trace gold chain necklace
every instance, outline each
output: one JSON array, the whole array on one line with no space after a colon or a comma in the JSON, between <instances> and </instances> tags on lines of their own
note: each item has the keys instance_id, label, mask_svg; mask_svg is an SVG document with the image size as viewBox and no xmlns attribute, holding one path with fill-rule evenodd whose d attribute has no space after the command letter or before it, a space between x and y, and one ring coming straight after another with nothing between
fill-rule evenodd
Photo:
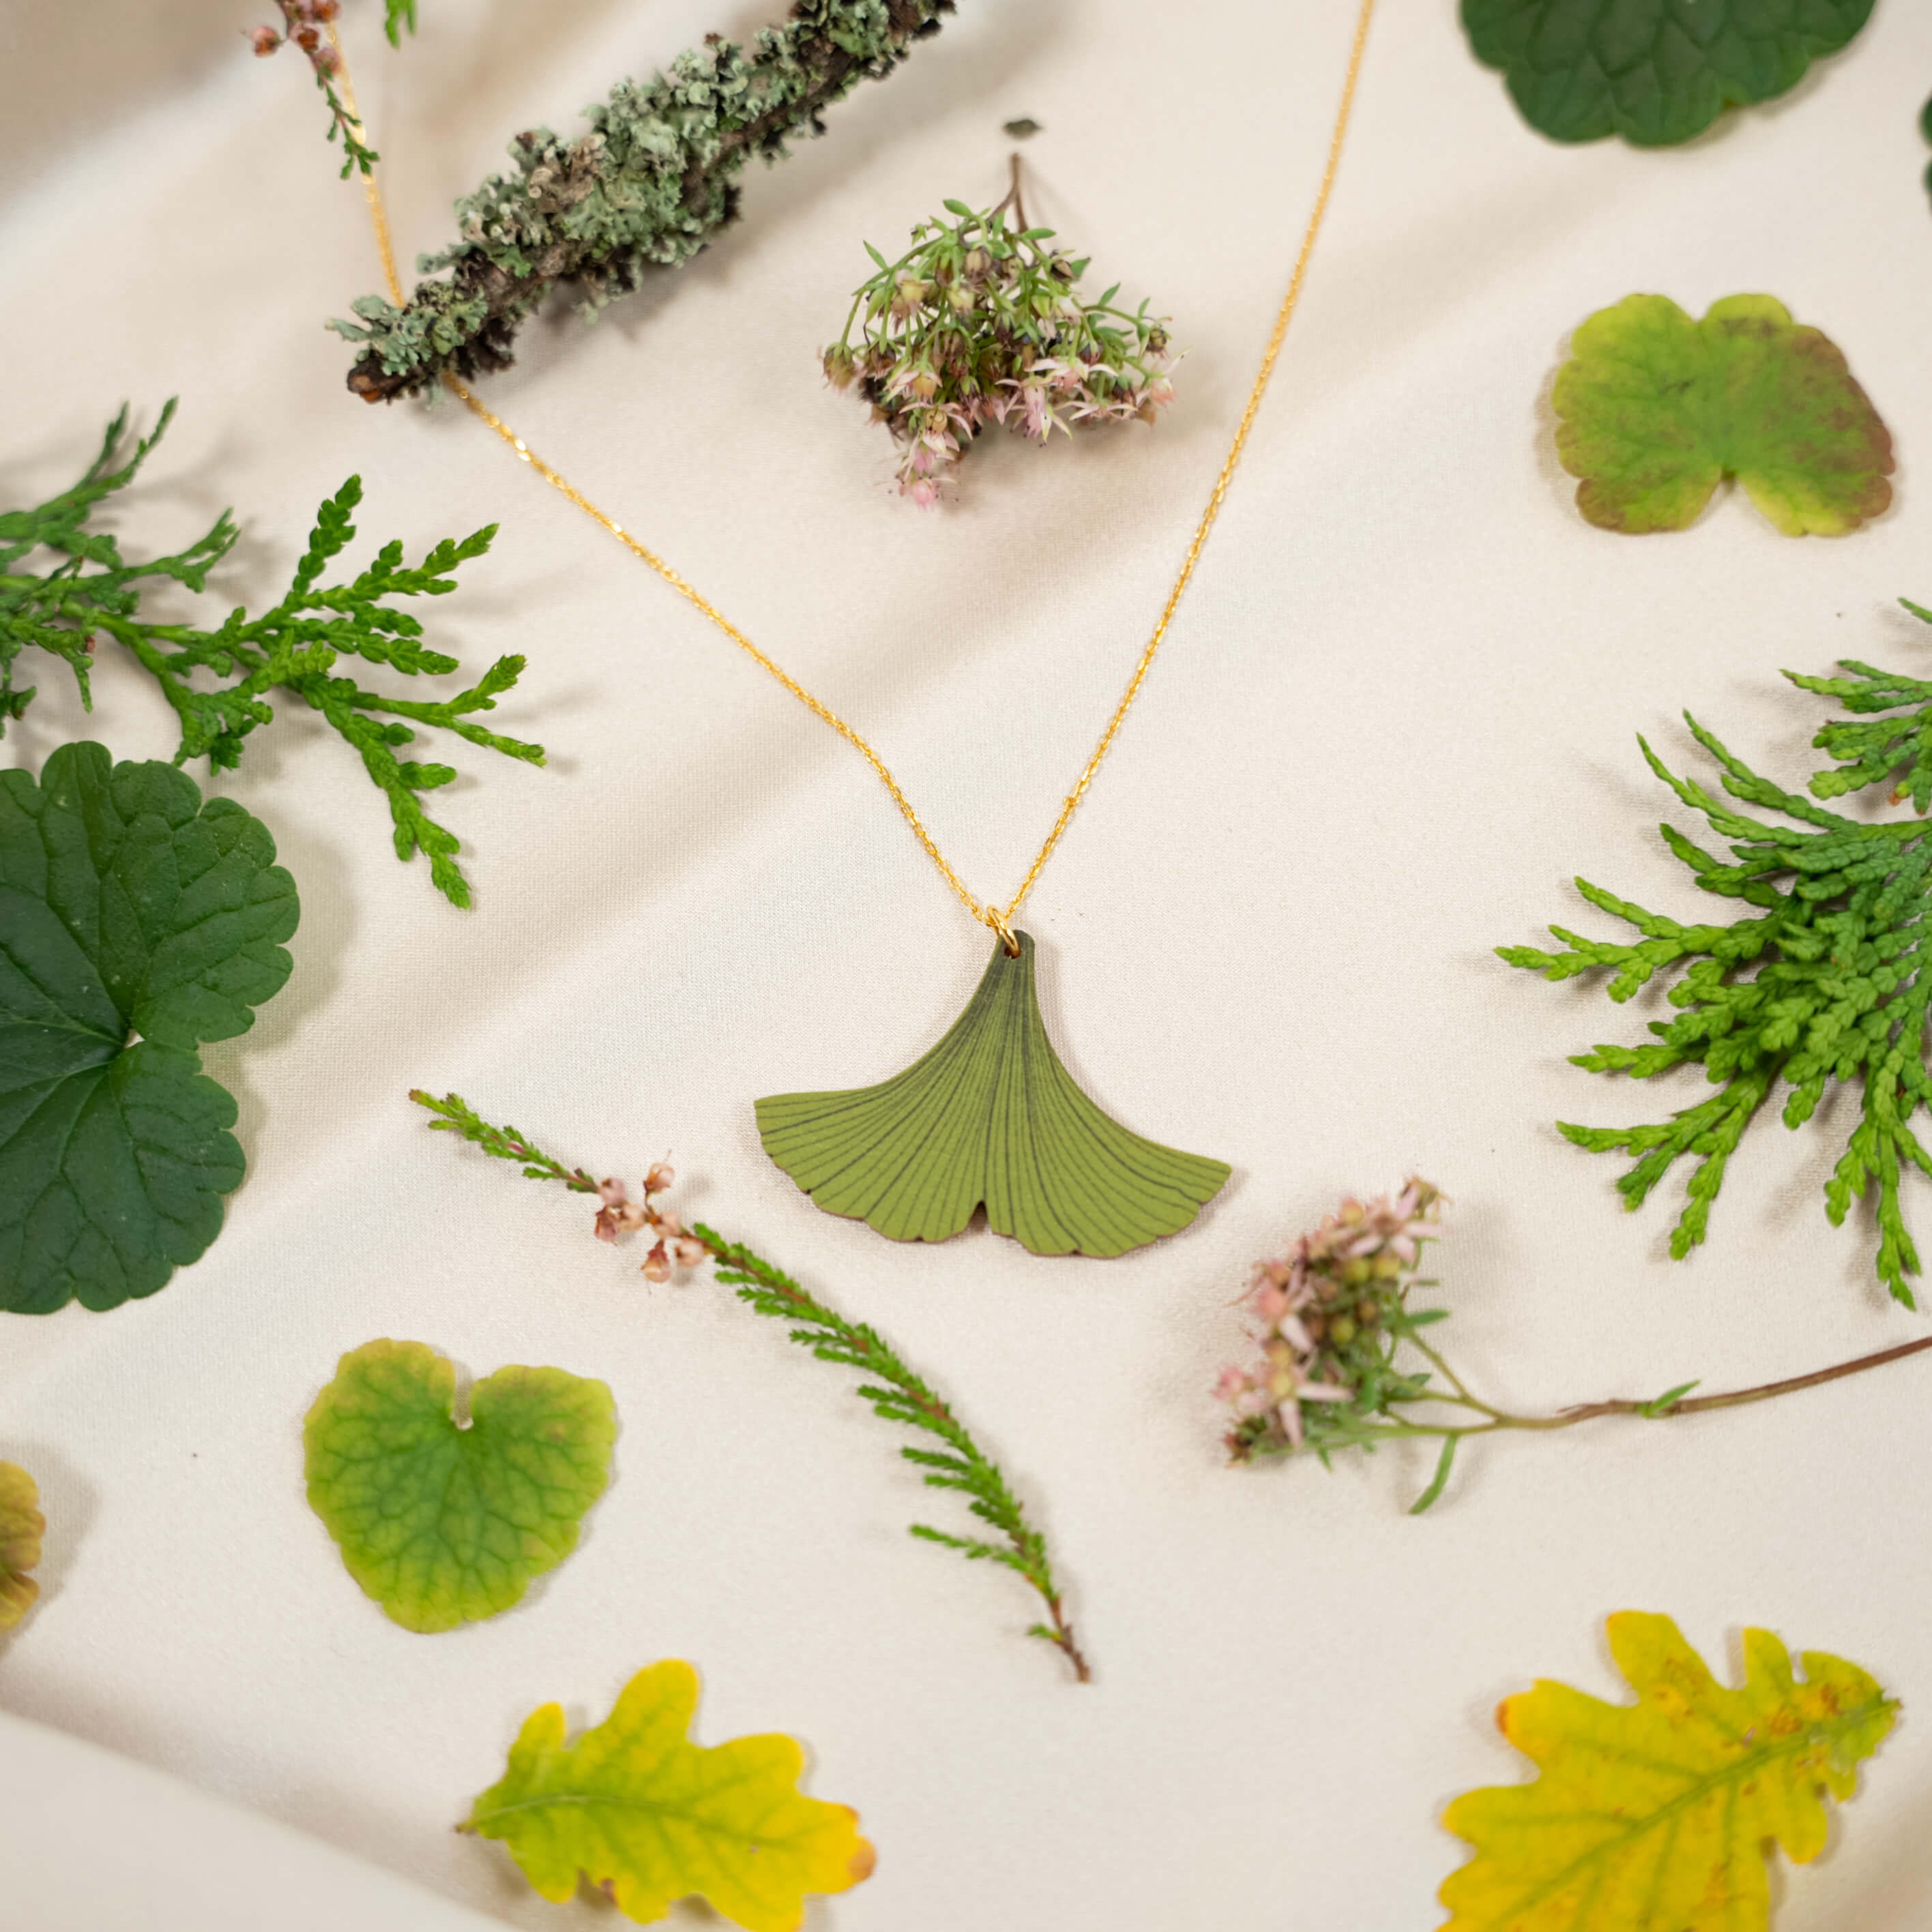
<instances>
[{"instance_id":1,"label":"gold chain necklace","mask_svg":"<svg viewBox=\"0 0 1932 1932\"><path fill-rule=\"evenodd\" d=\"M1164 1148L1130 1132L1094 1105L1067 1074L1048 1040L1034 990L1033 941L1011 923L1069 825L1145 680L1222 507L1285 340L1334 190L1376 0L1360 0L1322 178L1286 291L1228 450L1162 610L1114 710L1018 888L1005 904L976 900L944 855L884 760L865 737L768 656L687 580L544 460L454 374L444 374L443 385L542 478L608 531L864 758L959 901L999 941L978 988L961 1017L934 1048L895 1078L871 1088L772 1096L756 1103L766 1151L823 1208L861 1219L896 1239L942 1239L960 1231L982 1204L990 1226L1037 1252L1116 1255L1187 1226L1229 1175L1226 1163ZM404 304L381 189L372 170L363 175L364 194L392 302ZM336 79L359 136L364 132L345 64Z\"/></svg>"}]
</instances>

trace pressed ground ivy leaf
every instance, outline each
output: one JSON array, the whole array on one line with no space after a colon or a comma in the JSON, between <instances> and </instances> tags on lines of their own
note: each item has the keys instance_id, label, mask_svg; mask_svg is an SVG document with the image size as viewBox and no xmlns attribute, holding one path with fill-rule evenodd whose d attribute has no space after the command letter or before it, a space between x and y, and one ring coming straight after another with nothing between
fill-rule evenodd
<instances>
[{"instance_id":1,"label":"pressed ground ivy leaf","mask_svg":"<svg viewBox=\"0 0 1932 1932\"><path fill-rule=\"evenodd\" d=\"M554 1702L531 1713L511 1750L506 1777L476 1799L464 1829L504 1842L535 1889L555 1903L571 1899L582 1875L608 1889L620 1910L637 1923L660 1919L677 1899L696 1894L748 1932L790 1932L801 1924L806 1896L843 1892L870 1876L875 1856L850 1808L805 1797L796 1788L804 1760L800 1744L782 1734L746 1736L710 1749L691 1744L687 1736L698 1695L696 1674L686 1662L666 1660L639 1672L624 1688L610 1718L566 1746L563 1712Z\"/></svg>"},{"instance_id":2,"label":"pressed ground ivy leaf","mask_svg":"<svg viewBox=\"0 0 1932 1932\"><path fill-rule=\"evenodd\" d=\"M18 1625L37 1598L39 1586L28 1573L39 1563L45 1526L36 1485L28 1472L10 1462L0 1462L0 1632Z\"/></svg>"},{"instance_id":3,"label":"pressed ground ivy leaf","mask_svg":"<svg viewBox=\"0 0 1932 1932\"><path fill-rule=\"evenodd\" d=\"M1890 506L1894 460L1891 436L1834 344L1816 328L1796 325L1784 306L1766 295L1736 295L1716 303L1699 322L1664 296L1636 294L1592 316L1578 328L1554 388L1558 450L1565 470L1582 479L1576 498L1585 518L1600 527L1630 533L1684 529L1696 519L1724 477L1735 476L1759 509L1785 535L1844 535Z\"/></svg>"},{"instance_id":4,"label":"pressed ground ivy leaf","mask_svg":"<svg viewBox=\"0 0 1932 1932\"><path fill-rule=\"evenodd\" d=\"M1516 104L1532 126L1558 141L1586 142L1616 134L1637 146L1683 142L1704 130L1726 106L1768 100L1790 90L1804 76L1811 59L1842 49L1867 22L1874 0L1462 0L1462 22L1478 60L1504 72Z\"/></svg>"},{"instance_id":5,"label":"pressed ground ivy leaf","mask_svg":"<svg viewBox=\"0 0 1932 1932\"><path fill-rule=\"evenodd\" d=\"M1475 1857L1446 1880L1438 1895L1453 1916L1442 1932L1763 1932L1769 1912L1765 1848L1774 1838L1797 1863L1814 1859L1826 1844L1826 1795L1842 1802L1855 1795L1857 1764L1871 1754L1894 1724L1898 1706L1863 1670L1823 1652L1802 1653L1803 1682L1795 1680L1786 1648L1770 1632L1748 1628L1743 1636L1745 1684L1736 1691L1720 1687L1668 1617L1626 1611L1606 1622L1612 1657L1639 1699L1634 1706L1610 1705L1550 1681L1502 1702L1498 1728L1540 1770L1532 1783L1470 1792L1450 1804L1443 1822L1475 1847Z\"/></svg>"},{"instance_id":6,"label":"pressed ground ivy leaf","mask_svg":"<svg viewBox=\"0 0 1932 1932\"><path fill-rule=\"evenodd\" d=\"M200 1071L197 1045L243 1033L291 970L284 945L298 920L296 889L265 826L231 800L206 802L186 775L161 763L112 764L104 747L79 742L50 754L38 781L19 769L0 772L0 1310L43 1313L76 1298L97 1310L153 1293L212 1242L222 1221L222 1199L244 1173L232 1098Z\"/></svg>"},{"instance_id":7,"label":"pressed ground ivy leaf","mask_svg":"<svg viewBox=\"0 0 1932 1932\"><path fill-rule=\"evenodd\" d=\"M504 1367L472 1388L465 1421L457 1418L454 1366L424 1344L379 1339L347 1354L308 1413L304 1429L308 1500L336 1540L349 1573L394 1621L415 1632L435 1632L494 1615L518 1603L530 1581L554 1568L575 1548L583 1516L606 1488L616 1418L608 1386L554 1368Z\"/></svg>"}]
</instances>

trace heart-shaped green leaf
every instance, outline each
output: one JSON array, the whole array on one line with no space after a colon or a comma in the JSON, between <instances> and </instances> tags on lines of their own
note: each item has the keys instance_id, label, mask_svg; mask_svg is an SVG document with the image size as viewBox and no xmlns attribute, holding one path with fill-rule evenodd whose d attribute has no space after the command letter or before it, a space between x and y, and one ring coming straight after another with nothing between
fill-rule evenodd
<instances>
[{"instance_id":1,"label":"heart-shaped green leaf","mask_svg":"<svg viewBox=\"0 0 1932 1932\"><path fill-rule=\"evenodd\" d=\"M1814 58L1838 51L1867 23L1874 0L1462 0L1462 23L1478 60L1504 73L1510 92L1530 124L1560 142L1586 142L1616 134L1637 146L1684 142L1704 130L1726 106L1769 100L1797 85Z\"/></svg>"},{"instance_id":2,"label":"heart-shaped green leaf","mask_svg":"<svg viewBox=\"0 0 1932 1932\"><path fill-rule=\"evenodd\" d=\"M1782 304L1766 295L1738 295L1719 302L1698 322L1664 296L1637 294L1590 316L1574 334L1571 357L1557 375L1553 397L1559 455L1565 469L1582 480L1576 499L1583 516L1598 526L1630 533L1684 529L1697 518L1724 476L1735 476L1759 509L1784 534L1846 534L1890 506L1894 461L1891 435L1832 342L1816 328L1796 325Z\"/></svg>"},{"instance_id":3,"label":"heart-shaped green leaf","mask_svg":"<svg viewBox=\"0 0 1932 1932\"><path fill-rule=\"evenodd\" d=\"M64 746L49 756L38 783L24 770L0 771L0 1310L42 1313L76 1298L98 1310L154 1292L213 1241L222 1220L222 1199L244 1172L231 1097L200 1072L196 1046L243 1033L291 970L284 946L299 917L296 890L265 826L231 800L206 802L186 774L158 762L115 764L98 744Z\"/></svg>"},{"instance_id":4,"label":"heart-shaped green leaf","mask_svg":"<svg viewBox=\"0 0 1932 1932\"><path fill-rule=\"evenodd\" d=\"M347 1354L308 1413L304 1429L308 1500L335 1540L350 1574L395 1622L416 1632L435 1632L494 1615L517 1604L531 1580L557 1565L575 1547L583 1516L607 1486L616 1417L608 1387L554 1368L504 1367L470 1390L466 1422L458 1420L454 1365L422 1343L379 1339Z\"/></svg>"}]
</instances>

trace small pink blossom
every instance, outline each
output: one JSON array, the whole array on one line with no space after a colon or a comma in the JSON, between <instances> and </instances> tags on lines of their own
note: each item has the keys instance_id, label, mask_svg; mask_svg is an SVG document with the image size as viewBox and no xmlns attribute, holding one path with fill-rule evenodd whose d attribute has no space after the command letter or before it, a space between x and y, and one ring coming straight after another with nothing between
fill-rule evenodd
<instances>
[{"instance_id":1,"label":"small pink blossom","mask_svg":"<svg viewBox=\"0 0 1932 1932\"><path fill-rule=\"evenodd\" d=\"M1438 1190L1413 1179L1399 1194L1364 1202L1350 1198L1281 1256L1256 1262L1244 1297L1258 1358L1250 1368L1231 1366L1222 1370L1214 1390L1248 1429L1262 1418L1276 1450L1297 1450L1307 1438L1303 1403L1346 1404L1356 1399L1351 1378L1381 1356L1380 1322L1406 1292L1402 1277L1417 1266L1421 1243L1440 1235ZM1238 1456L1252 1452L1253 1438L1239 1432L1229 1438Z\"/></svg>"}]
</instances>

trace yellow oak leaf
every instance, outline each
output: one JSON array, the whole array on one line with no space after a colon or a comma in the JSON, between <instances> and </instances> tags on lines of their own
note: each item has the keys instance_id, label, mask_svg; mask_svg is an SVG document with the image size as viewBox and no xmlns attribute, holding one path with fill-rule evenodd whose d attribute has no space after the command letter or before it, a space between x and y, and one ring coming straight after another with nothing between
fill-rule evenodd
<instances>
[{"instance_id":1,"label":"yellow oak leaf","mask_svg":"<svg viewBox=\"0 0 1932 1932\"><path fill-rule=\"evenodd\" d=\"M676 1899L695 1894L749 1932L791 1932L801 1924L806 1895L844 1892L871 1875L875 1858L851 1808L806 1797L796 1789L804 1756L796 1741L780 1734L746 1736L709 1749L692 1744L686 1736L698 1699L698 1678L690 1664L672 1659L647 1667L631 1678L608 1718L566 1746L564 1714L555 1702L532 1712L511 1750L505 1778L476 1799L463 1829L503 1841L537 1892L556 1903L569 1900L583 1876L604 1887L624 1915L640 1924L661 1918Z\"/></svg>"},{"instance_id":2,"label":"yellow oak leaf","mask_svg":"<svg viewBox=\"0 0 1932 1932\"><path fill-rule=\"evenodd\" d=\"M10 1462L0 1462L0 1632L10 1629L20 1623L38 1594L38 1584L27 1574L40 1562L45 1523L34 1480L26 1470Z\"/></svg>"},{"instance_id":3,"label":"yellow oak leaf","mask_svg":"<svg viewBox=\"0 0 1932 1932\"><path fill-rule=\"evenodd\" d=\"M1639 1698L1635 1706L1613 1706L1548 1680L1502 1702L1496 1716L1503 1735L1538 1765L1541 1775L1528 1784L1475 1790L1454 1800L1443 1814L1445 1826L1475 1846L1475 1856L1444 1882L1438 1896L1453 1916L1441 1932L1761 1932L1768 1922L1766 1846L1774 1838L1796 1862L1808 1862L1825 1847L1825 1792L1842 1802L1855 1793L1857 1766L1892 1728L1898 1706L1863 1670L1824 1652L1802 1652L1802 1682L1794 1679L1790 1656L1776 1636L1755 1628L1743 1633L1745 1685L1735 1690L1720 1686L1668 1617L1625 1611L1606 1620L1612 1658Z\"/></svg>"}]
</instances>

